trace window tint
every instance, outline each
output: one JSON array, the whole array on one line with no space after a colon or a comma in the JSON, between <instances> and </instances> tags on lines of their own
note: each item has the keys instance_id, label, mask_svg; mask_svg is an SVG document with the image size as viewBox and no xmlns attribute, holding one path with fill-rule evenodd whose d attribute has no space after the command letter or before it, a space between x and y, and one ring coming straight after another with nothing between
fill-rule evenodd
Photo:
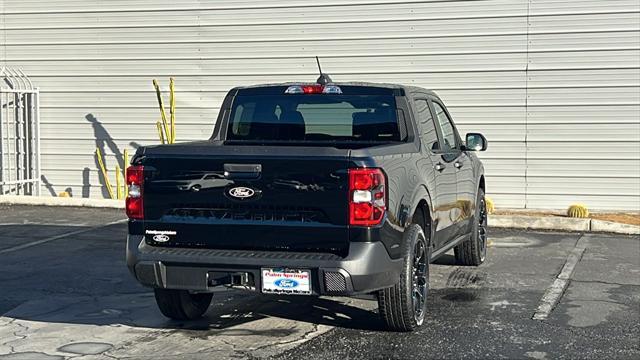
<instances>
[{"instance_id":1,"label":"window tint","mask_svg":"<svg viewBox=\"0 0 640 360\"><path fill-rule=\"evenodd\" d=\"M437 150L439 147L436 129L431 112L428 106L427 100L418 99L415 102L418 120L420 124L421 137L422 141L427 148L433 150Z\"/></svg>"},{"instance_id":2,"label":"window tint","mask_svg":"<svg viewBox=\"0 0 640 360\"><path fill-rule=\"evenodd\" d=\"M456 148L456 137L454 129L452 124L446 113L441 105L433 101L434 111L435 109L437 119L442 133L444 144L441 150L447 151Z\"/></svg>"},{"instance_id":3,"label":"window tint","mask_svg":"<svg viewBox=\"0 0 640 360\"><path fill-rule=\"evenodd\" d=\"M282 95L241 95L237 96L232 107L231 122L227 135L227 140L309 141L378 141L383 142L403 140L398 125L395 98L391 95L330 95L326 94L310 95L280 94Z\"/></svg>"}]
</instances>

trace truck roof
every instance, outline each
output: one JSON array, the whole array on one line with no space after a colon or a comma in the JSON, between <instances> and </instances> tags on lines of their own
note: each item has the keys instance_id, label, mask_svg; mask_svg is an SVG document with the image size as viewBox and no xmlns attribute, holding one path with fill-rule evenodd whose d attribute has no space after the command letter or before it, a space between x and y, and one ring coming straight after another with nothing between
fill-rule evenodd
<instances>
[{"instance_id":1,"label":"truck roof","mask_svg":"<svg viewBox=\"0 0 640 360\"><path fill-rule=\"evenodd\" d=\"M397 84L385 83L361 82L332 82L331 84L339 86L353 86L374 87L383 88L404 90L406 92L421 92L429 94L438 97L435 91L415 86L409 86ZM307 84L307 82L287 82L283 83L258 84L254 85L234 87L235 90L267 87L282 86L289 86L294 85Z\"/></svg>"}]
</instances>

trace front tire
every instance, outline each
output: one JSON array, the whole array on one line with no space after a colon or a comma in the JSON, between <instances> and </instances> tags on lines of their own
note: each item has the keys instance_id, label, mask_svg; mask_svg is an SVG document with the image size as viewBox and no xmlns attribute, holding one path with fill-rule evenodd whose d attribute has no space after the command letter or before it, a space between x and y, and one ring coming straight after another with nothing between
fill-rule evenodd
<instances>
[{"instance_id":1,"label":"front tire","mask_svg":"<svg viewBox=\"0 0 640 360\"><path fill-rule=\"evenodd\" d=\"M413 224L408 229L405 236L404 265L400 278L397 284L390 288L380 290L377 295L380 314L388 329L394 331L413 331L423 324L426 312L426 302L429 286L429 244L420 226Z\"/></svg>"},{"instance_id":2,"label":"front tire","mask_svg":"<svg viewBox=\"0 0 640 360\"><path fill-rule=\"evenodd\" d=\"M154 290L156 302L163 315L174 320L192 320L200 318L207 310L211 302L213 293L203 293L193 294L185 290L166 289L156 288Z\"/></svg>"},{"instance_id":3,"label":"front tire","mask_svg":"<svg viewBox=\"0 0 640 360\"><path fill-rule=\"evenodd\" d=\"M472 266L479 266L485 261L487 249L487 212L485 198L485 194L483 189L479 189L477 199L472 232L470 238L454 248L454 252L457 263L461 265Z\"/></svg>"}]
</instances>

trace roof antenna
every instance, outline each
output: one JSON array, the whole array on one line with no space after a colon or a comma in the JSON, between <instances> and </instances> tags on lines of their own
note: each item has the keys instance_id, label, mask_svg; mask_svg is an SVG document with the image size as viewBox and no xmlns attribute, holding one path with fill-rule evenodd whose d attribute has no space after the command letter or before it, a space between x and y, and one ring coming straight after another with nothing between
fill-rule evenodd
<instances>
[{"instance_id":1,"label":"roof antenna","mask_svg":"<svg viewBox=\"0 0 640 360\"><path fill-rule=\"evenodd\" d=\"M315 56L316 59L320 75L316 81L318 84L322 85L326 85L333 82L329 75L323 73L321 68L320 61L318 56Z\"/></svg>"}]
</instances>

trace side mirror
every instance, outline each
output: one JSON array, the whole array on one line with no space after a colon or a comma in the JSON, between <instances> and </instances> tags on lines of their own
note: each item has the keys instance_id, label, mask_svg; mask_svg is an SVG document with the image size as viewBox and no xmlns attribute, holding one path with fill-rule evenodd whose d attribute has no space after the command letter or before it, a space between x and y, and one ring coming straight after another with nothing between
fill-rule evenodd
<instances>
[{"instance_id":1,"label":"side mirror","mask_svg":"<svg viewBox=\"0 0 640 360\"><path fill-rule=\"evenodd\" d=\"M482 134L478 133L467 133L466 135L465 150L470 151L484 151L488 148L488 143L486 139Z\"/></svg>"}]
</instances>

